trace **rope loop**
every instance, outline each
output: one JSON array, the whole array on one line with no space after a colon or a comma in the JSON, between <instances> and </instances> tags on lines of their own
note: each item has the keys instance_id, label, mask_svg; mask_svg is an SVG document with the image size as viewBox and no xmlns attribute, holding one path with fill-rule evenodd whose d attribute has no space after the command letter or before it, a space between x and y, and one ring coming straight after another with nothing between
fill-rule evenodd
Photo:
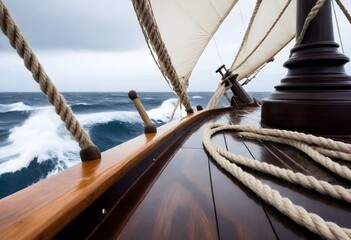
<instances>
[{"instance_id":1,"label":"rope loop","mask_svg":"<svg viewBox=\"0 0 351 240\"><path fill-rule=\"evenodd\" d=\"M339 185L334 185L329 183L301 173L297 173L287 169L277 167L273 165L236 155L219 146L212 143L211 140L212 136L218 132L231 130L238 132L239 136L256 140L277 142L289 145L301 150L309 156L315 161L331 171L351 182L351 170L347 167L333 161L328 156L340 158L351 162L351 145L325 138L290 131L259 128L253 126L231 125L225 125L217 123L210 123L206 128L203 135L203 144L205 148L217 163L265 201L290 218L295 222L326 239L351 239L351 229L343 228L332 222L326 221L319 216L315 214L308 212L302 207L291 202L288 198L284 197L277 191L273 189L242 169L239 165L248 167L255 170L262 172L318 192L325 195L351 203L351 189L347 189Z\"/></svg>"}]
</instances>

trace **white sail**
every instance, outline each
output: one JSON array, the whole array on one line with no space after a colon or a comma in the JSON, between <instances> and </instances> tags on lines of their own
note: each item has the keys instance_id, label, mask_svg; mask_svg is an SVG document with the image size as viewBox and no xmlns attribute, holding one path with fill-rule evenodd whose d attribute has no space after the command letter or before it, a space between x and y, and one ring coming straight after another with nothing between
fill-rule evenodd
<instances>
[{"instance_id":1,"label":"white sail","mask_svg":"<svg viewBox=\"0 0 351 240\"><path fill-rule=\"evenodd\" d=\"M258 1L255 9L256 11L253 15L239 51L230 69L234 73L239 74L237 80L240 80L252 74L257 69L274 56L288 43L294 38L296 30L296 0L266 0L262 1Z\"/></svg>"},{"instance_id":2,"label":"white sail","mask_svg":"<svg viewBox=\"0 0 351 240\"><path fill-rule=\"evenodd\" d=\"M150 0L154 16L161 36L172 62L174 68L179 78L183 82L188 80L194 67L203 51L206 46L224 19L238 0L196 0L192 1L186 0Z\"/></svg>"}]
</instances>

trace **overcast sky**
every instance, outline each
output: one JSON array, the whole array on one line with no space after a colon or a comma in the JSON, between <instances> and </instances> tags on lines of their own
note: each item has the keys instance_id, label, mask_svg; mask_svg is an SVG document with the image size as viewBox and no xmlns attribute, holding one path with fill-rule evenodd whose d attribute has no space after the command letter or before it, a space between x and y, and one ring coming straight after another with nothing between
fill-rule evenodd
<instances>
[{"instance_id":1,"label":"overcast sky","mask_svg":"<svg viewBox=\"0 0 351 240\"><path fill-rule=\"evenodd\" d=\"M130 0L102 0L98 1L86 0L33 0L29 1L19 0L3 0L12 13L15 20L54 83L62 91L126 91L133 89L140 91L171 91L160 73L150 54L139 26ZM222 63L230 66L240 43L245 26L248 22L249 10L253 5L254 1L242 1L229 16L215 36L215 41L211 41L194 70L190 80L189 91L214 91L220 79L214 72ZM30 73L25 68L22 61L10 46L7 39L1 33L0 40L0 91L40 91L37 83L33 81ZM263 70L253 82L245 88L250 91L272 91L286 73L285 69L281 67L288 56L289 51L285 50L276 60ZM339 20L342 30L346 54L351 57L351 45L345 41L351 39L351 27L344 16L340 15ZM351 6L350 1L344 1L350 12ZM346 67L348 73L351 73L350 63ZM240 14L240 9L244 19L244 24Z\"/></svg>"}]
</instances>

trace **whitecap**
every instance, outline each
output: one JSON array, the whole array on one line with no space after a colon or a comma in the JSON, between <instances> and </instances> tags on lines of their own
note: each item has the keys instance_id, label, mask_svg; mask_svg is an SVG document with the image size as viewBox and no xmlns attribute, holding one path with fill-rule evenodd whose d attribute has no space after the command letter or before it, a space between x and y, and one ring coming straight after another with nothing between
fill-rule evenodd
<instances>
[{"instance_id":1,"label":"whitecap","mask_svg":"<svg viewBox=\"0 0 351 240\"><path fill-rule=\"evenodd\" d=\"M192 96L192 99L202 99L204 97L200 96Z\"/></svg>"},{"instance_id":2,"label":"whitecap","mask_svg":"<svg viewBox=\"0 0 351 240\"><path fill-rule=\"evenodd\" d=\"M59 118L55 113L53 109L47 109L33 112L27 120L20 126L15 127L11 129L7 142L5 146L0 147L0 174L8 172L15 172L24 168L28 167L32 160L37 159L38 163L56 158L61 163L63 168L72 166L79 161L79 146L69 134L67 130L64 127Z\"/></svg>"},{"instance_id":3,"label":"whitecap","mask_svg":"<svg viewBox=\"0 0 351 240\"><path fill-rule=\"evenodd\" d=\"M19 111L30 111L34 109L32 107L27 105L22 102L15 102L17 103L7 104L0 104L0 113L10 112Z\"/></svg>"},{"instance_id":4,"label":"whitecap","mask_svg":"<svg viewBox=\"0 0 351 240\"><path fill-rule=\"evenodd\" d=\"M24 121L22 125L14 127L10 130L10 134L4 146L0 147L0 175L4 173L18 171L29 166L30 162L36 159L40 164L44 161L51 160L57 161L55 168L48 175L52 175L57 173L68 167L72 166L80 161L79 154L80 149L78 145L65 128L63 124L52 108L48 108L32 112L28 119ZM132 123L141 123L142 121L136 110L131 111L116 111L85 114L80 114L76 115L83 127L89 131L93 125L107 123L113 121L122 121ZM148 111L149 117L154 121L167 122L169 119L178 101L177 99L172 98L166 100L158 107ZM183 107L181 111L178 106L175 114L175 118L187 115Z\"/></svg>"}]
</instances>

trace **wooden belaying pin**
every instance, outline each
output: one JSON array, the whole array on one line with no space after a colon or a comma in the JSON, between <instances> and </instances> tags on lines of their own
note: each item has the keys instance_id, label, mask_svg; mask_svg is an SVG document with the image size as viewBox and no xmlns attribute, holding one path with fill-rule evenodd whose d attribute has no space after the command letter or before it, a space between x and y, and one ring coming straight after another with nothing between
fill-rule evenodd
<instances>
[{"instance_id":1,"label":"wooden belaying pin","mask_svg":"<svg viewBox=\"0 0 351 240\"><path fill-rule=\"evenodd\" d=\"M129 97L133 102L142 119L143 120L145 125L144 128L144 132L147 133L156 133L157 131L157 130L156 126L152 123L145 110L145 109L142 104L138 98L137 94L135 90L131 90L128 94Z\"/></svg>"}]
</instances>

